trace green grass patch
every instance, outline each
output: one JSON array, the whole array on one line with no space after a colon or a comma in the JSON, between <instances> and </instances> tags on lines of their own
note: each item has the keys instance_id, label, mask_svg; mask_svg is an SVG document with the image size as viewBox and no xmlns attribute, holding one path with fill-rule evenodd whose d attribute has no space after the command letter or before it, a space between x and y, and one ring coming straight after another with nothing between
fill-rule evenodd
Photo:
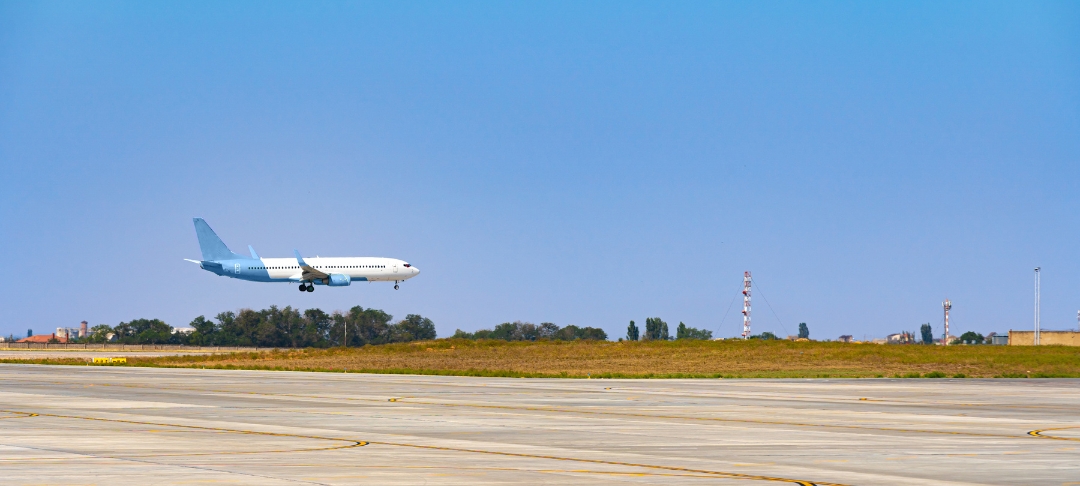
<instances>
[{"instance_id":1,"label":"green grass patch","mask_svg":"<svg viewBox=\"0 0 1080 486\"><path fill-rule=\"evenodd\" d=\"M432 341L352 348L285 350L156 357L128 357L128 364L106 364L90 366L129 366L331 372L543 378L700 378L719 379L742 378L930 378L960 377L1043 378L1080 377L1080 348L1059 346L957 346L889 345L777 341L739 341L600 342L590 341L511 342L444 339ZM10 359L1 362L47 364L88 365L85 358Z\"/></svg>"}]
</instances>

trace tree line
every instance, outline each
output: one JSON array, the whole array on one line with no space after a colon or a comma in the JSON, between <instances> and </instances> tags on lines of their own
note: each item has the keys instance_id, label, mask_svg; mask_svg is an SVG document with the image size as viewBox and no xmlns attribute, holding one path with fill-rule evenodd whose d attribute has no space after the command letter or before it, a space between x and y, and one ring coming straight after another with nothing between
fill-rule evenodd
<instances>
[{"instance_id":1,"label":"tree line","mask_svg":"<svg viewBox=\"0 0 1080 486\"><path fill-rule=\"evenodd\" d=\"M129 344L174 344L204 346L246 346L302 348L307 347L362 346L368 344L381 344L436 339L436 331L432 320L412 313L394 323L393 316L379 309L365 309L358 305L345 312L327 313L320 309L309 309L302 312L289 306L282 308L272 306L262 310L243 309L238 312L227 311L217 314L212 320L200 315L190 323L191 332L177 332L173 327L158 319L137 319L112 326L101 324L90 329L87 337L71 341L92 343L115 342Z\"/></svg>"},{"instance_id":2,"label":"tree line","mask_svg":"<svg viewBox=\"0 0 1080 486\"><path fill-rule=\"evenodd\" d=\"M645 331L642 336L641 330L637 327L635 321L631 321L627 329L627 335L625 339L630 341L645 340L668 340L672 339L669 333L668 323L657 317L655 318L647 318L645 322ZM704 329L699 329L687 326L681 321L676 330L676 335L674 339L691 339L708 340L712 339L712 331Z\"/></svg>"},{"instance_id":3,"label":"tree line","mask_svg":"<svg viewBox=\"0 0 1080 486\"><path fill-rule=\"evenodd\" d=\"M516 321L499 324L493 329L482 329L471 333L457 329L452 337L471 340L490 339L513 341L559 340L563 341L584 340L607 340L607 334L603 329L590 327L581 327L574 325L569 325L560 328L557 324L546 322L538 325L527 322Z\"/></svg>"}]
</instances>

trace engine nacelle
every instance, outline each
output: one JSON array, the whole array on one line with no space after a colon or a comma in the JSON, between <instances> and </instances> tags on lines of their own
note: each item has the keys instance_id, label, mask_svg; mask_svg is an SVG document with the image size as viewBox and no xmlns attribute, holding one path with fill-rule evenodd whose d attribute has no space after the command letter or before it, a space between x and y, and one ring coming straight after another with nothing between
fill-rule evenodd
<instances>
[{"instance_id":1,"label":"engine nacelle","mask_svg":"<svg viewBox=\"0 0 1080 486\"><path fill-rule=\"evenodd\" d=\"M329 286L349 286L351 283L351 278L349 275L341 274L330 274L326 280L325 284Z\"/></svg>"}]
</instances>

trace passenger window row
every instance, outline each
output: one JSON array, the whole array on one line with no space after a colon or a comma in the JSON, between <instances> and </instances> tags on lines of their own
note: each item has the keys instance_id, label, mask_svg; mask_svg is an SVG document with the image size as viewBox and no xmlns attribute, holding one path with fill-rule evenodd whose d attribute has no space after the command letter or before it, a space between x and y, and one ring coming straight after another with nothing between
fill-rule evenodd
<instances>
[{"instance_id":1,"label":"passenger window row","mask_svg":"<svg viewBox=\"0 0 1080 486\"><path fill-rule=\"evenodd\" d=\"M385 268L385 265L368 265L364 266L318 266L314 268L326 269L341 268ZM283 267L249 267L249 269L297 269L300 267L290 266L286 267L282 266Z\"/></svg>"}]
</instances>

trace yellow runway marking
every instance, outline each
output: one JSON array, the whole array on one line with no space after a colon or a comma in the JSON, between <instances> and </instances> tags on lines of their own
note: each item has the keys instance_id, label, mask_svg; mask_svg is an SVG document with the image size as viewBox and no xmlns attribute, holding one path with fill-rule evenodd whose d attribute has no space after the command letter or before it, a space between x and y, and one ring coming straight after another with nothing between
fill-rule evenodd
<instances>
[{"instance_id":1,"label":"yellow runway marking","mask_svg":"<svg viewBox=\"0 0 1080 486\"><path fill-rule=\"evenodd\" d=\"M1067 427L1050 428L1030 431L1028 435L1035 437L1047 439L1059 440L1074 441L1080 441L1080 438L1062 437L1047 435L1042 434L1048 431L1072 429L1080 428L1080 426L1071 426Z\"/></svg>"}]
</instances>

